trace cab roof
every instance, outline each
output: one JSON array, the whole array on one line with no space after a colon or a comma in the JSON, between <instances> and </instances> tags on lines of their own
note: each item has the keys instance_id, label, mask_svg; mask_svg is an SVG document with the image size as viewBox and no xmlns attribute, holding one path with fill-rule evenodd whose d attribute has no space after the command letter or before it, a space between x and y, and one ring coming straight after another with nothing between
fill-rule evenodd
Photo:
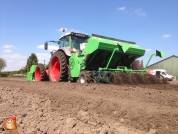
<instances>
[{"instance_id":1,"label":"cab roof","mask_svg":"<svg viewBox=\"0 0 178 134\"><path fill-rule=\"evenodd\" d=\"M59 38L59 40L64 37L70 35L72 35L82 37L88 37L89 39L90 36L86 34L75 32L68 32L64 34Z\"/></svg>"}]
</instances>

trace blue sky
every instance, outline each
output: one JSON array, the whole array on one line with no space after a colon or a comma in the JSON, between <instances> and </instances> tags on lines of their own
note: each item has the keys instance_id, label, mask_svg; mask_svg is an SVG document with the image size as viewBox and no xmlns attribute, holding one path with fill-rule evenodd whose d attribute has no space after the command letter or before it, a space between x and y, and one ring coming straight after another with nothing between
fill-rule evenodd
<instances>
[{"instance_id":1,"label":"blue sky","mask_svg":"<svg viewBox=\"0 0 178 134\"><path fill-rule=\"evenodd\" d=\"M178 7L178 0L135 0L137 1L129 0L104 0L100 1L92 0L52 0L15 0L17 1L9 0L0 0L0 57L5 59L7 63L7 67L2 71L7 71L18 70L26 65L27 58L33 53L37 54L39 62L44 63L44 59L47 64L50 58L50 51L58 47L56 44L50 43L50 50L44 50L42 45L48 40L58 40L62 33L60 29L64 27L69 31L77 31L91 35L93 33L115 38L137 42L136 44L147 50L146 54L138 59L143 60L145 65L150 55L157 50L160 50L166 52L165 58L174 55L178 55ZM149 64L152 64L162 59L155 56Z\"/></svg>"}]
</instances>

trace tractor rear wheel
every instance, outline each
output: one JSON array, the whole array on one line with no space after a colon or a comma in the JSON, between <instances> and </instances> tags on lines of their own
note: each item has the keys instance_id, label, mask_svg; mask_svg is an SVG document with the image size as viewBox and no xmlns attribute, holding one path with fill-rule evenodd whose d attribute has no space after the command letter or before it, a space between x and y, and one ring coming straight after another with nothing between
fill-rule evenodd
<instances>
[{"instance_id":1,"label":"tractor rear wheel","mask_svg":"<svg viewBox=\"0 0 178 134\"><path fill-rule=\"evenodd\" d=\"M36 68L34 75L35 75L35 81L43 81L47 80L47 74L45 68L43 64L39 63Z\"/></svg>"},{"instance_id":2,"label":"tractor rear wheel","mask_svg":"<svg viewBox=\"0 0 178 134\"><path fill-rule=\"evenodd\" d=\"M50 61L49 68L49 77L50 81L55 82L63 81L67 81L68 75L68 68L67 63L68 63L66 55L61 51L56 51L52 56Z\"/></svg>"},{"instance_id":3,"label":"tractor rear wheel","mask_svg":"<svg viewBox=\"0 0 178 134\"><path fill-rule=\"evenodd\" d=\"M86 83L90 83L91 81L90 73L87 71L82 71L79 76L79 81L78 79L79 83L83 84Z\"/></svg>"}]
</instances>

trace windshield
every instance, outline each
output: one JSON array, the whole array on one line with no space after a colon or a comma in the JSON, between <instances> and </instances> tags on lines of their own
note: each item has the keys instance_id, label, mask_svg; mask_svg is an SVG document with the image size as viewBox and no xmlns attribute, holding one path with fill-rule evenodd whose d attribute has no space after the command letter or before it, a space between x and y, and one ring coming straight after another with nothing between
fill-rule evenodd
<instances>
[{"instance_id":1,"label":"windshield","mask_svg":"<svg viewBox=\"0 0 178 134\"><path fill-rule=\"evenodd\" d=\"M81 37L75 36L71 36L72 41L72 45L74 48L79 50L80 48L80 44L85 43L87 43L88 38Z\"/></svg>"}]
</instances>

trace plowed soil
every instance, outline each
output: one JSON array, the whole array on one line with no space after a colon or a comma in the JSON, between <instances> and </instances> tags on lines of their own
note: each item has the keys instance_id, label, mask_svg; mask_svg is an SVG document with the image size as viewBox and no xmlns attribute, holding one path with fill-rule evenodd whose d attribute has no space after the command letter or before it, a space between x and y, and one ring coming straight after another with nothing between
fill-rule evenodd
<instances>
[{"instance_id":1,"label":"plowed soil","mask_svg":"<svg viewBox=\"0 0 178 134\"><path fill-rule=\"evenodd\" d=\"M24 79L20 79L0 78L0 124L2 124L4 118L13 115L17 117L18 128L19 134L178 134L178 82L168 84L136 85L124 85L88 84L83 84L63 82L58 83L46 82L29 82ZM0 125L0 133L5 134L4 128ZM15 131L9 131L6 133L15 133Z\"/></svg>"}]
</instances>

